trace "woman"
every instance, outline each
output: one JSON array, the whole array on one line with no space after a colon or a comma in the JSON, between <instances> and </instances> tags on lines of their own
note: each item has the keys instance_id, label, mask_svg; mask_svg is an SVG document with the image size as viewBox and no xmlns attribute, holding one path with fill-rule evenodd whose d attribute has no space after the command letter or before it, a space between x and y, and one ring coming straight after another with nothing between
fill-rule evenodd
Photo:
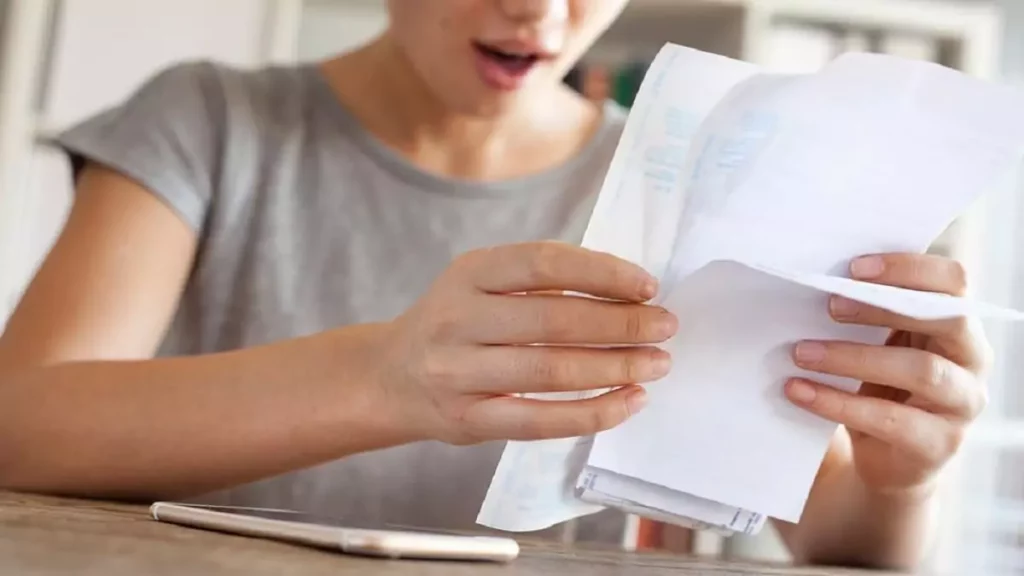
<instances>
[{"instance_id":1,"label":"woman","mask_svg":"<svg viewBox=\"0 0 1024 576\"><path fill-rule=\"evenodd\" d=\"M559 80L624 7L626 0L464 0L444 2L391 1L391 28L367 47L318 65L245 72L205 63L182 63L157 76L121 105L69 131L58 140L76 162L77 194L67 225L20 303L0 343L0 485L14 489L131 499L198 497L234 503L314 509L362 522L470 528L502 446L499 441L590 434L616 425L643 407L643 385L667 373L671 360L656 347L675 331L677 319L646 301L656 292L656 279L631 264L577 247L625 118L620 109L589 104L563 86ZM936 476L956 450L965 426L982 408L986 345L961 322L915 322L837 299L831 311L838 321L889 326L895 331L889 347L804 343L793 352L797 365L875 383L856 396L800 380L786 384L792 401L844 426L819 474L802 524L779 527L798 560L908 567L920 561ZM850 272L863 279L937 292L962 293L964 273L958 263L932 256L892 254L857 259ZM525 400L513 393L618 388L593 400L554 403ZM616 520L608 515L583 521L588 537L599 538ZM605 300L552 296L557 289L589 293ZM634 347L602 350L572 344L630 343Z\"/></svg>"}]
</instances>

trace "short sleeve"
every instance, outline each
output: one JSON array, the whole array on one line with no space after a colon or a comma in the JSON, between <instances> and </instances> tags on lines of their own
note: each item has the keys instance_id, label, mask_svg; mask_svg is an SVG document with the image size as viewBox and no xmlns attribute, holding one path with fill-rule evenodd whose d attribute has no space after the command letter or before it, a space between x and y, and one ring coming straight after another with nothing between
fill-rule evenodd
<instances>
[{"instance_id":1,"label":"short sleeve","mask_svg":"<svg viewBox=\"0 0 1024 576\"><path fill-rule=\"evenodd\" d=\"M88 161L106 166L137 182L163 201L197 232L202 228L215 188L215 176L220 157L219 144L225 121L223 92L214 65L206 62L188 62L167 68L147 80L132 94L118 105L84 121L55 137L52 143L69 154L75 178Z\"/></svg>"}]
</instances>

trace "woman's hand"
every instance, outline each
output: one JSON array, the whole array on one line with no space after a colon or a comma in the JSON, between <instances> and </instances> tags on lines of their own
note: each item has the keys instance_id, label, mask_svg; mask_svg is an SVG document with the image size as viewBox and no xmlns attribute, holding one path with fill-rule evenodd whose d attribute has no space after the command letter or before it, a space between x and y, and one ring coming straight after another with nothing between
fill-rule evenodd
<instances>
[{"instance_id":1,"label":"woman's hand","mask_svg":"<svg viewBox=\"0 0 1024 576\"><path fill-rule=\"evenodd\" d=\"M647 398L639 384L662 378L671 368L668 354L654 346L675 334L677 321L667 310L643 304L657 293L656 279L639 267L616 257L564 244L545 242L513 245L475 251L457 259L417 304L391 324L383 341L377 381L415 435L460 445L496 439L540 439L591 434L617 425L642 408ZM562 392L581 393L613 388L595 398L552 401L519 397L520 393ZM563 290L602 298L562 295ZM595 348L586 345L625 345L617 348Z\"/></svg>"},{"instance_id":2,"label":"woman's hand","mask_svg":"<svg viewBox=\"0 0 1024 576\"><path fill-rule=\"evenodd\" d=\"M977 325L969 319L919 321L834 296L830 302L830 314L839 322L893 328L885 347L842 342L801 342L793 352L797 364L807 370L863 380L859 393L851 394L813 382L798 379L787 383L787 394L792 401L814 413L845 426L851 437L855 470L867 488L881 494L929 494L937 474L957 451L968 425L981 413L987 401L983 381L992 357L989 346ZM851 274L857 279L912 289L958 295L966 293L965 272L958 262L932 255L891 254L857 259L851 266Z\"/></svg>"}]
</instances>

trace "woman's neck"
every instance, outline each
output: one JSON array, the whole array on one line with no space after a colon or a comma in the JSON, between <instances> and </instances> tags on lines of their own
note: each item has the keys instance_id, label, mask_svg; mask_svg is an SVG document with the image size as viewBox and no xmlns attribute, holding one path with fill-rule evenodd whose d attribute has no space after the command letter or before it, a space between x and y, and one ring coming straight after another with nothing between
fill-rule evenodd
<instances>
[{"instance_id":1,"label":"woman's neck","mask_svg":"<svg viewBox=\"0 0 1024 576\"><path fill-rule=\"evenodd\" d=\"M569 160L588 143L601 123L601 110L563 86L554 86L543 93L524 95L500 114L477 116L456 113L446 108L420 79L409 63L386 35L368 46L325 63L322 71L340 101L374 136L424 170L444 176L483 181L493 181L529 175L553 168Z\"/></svg>"}]
</instances>

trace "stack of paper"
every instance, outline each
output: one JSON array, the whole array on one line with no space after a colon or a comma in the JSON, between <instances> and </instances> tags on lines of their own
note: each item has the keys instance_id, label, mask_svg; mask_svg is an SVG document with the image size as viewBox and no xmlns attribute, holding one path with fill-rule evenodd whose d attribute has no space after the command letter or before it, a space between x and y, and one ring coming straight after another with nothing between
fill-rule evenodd
<instances>
[{"instance_id":1,"label":"stack of paper","mask_svg":"<svg viewBox=\"0 0 1024 576\"><path fill-rule=\"evenodd\" d=\"M660 52L643 83L608 174L583 244L634 261L662 278L658 302L680 317L680 333L665 345L675 358L672 374L649 387L650 406L623 425L595 437L508 444L479 515L480 524L508 531L534 531L611 506L668 523L755 534L769 517L798 522L810 488L836 426L793 406L783 395L783 382L801 374L850 391L860 383L798 371L790 359L791 346L801 339L838 339L882 344L884 329L835 324L827 315L827 295L836 294L918 318L976 315L1020 319L1023 315L968 300L861 283L845 278L851 258L885 252L922 252L983 193L1016 169L1024 146L1024 100L1016 93L932 64L866 54L844 55L815 75L773 76L750 64L669 44Z\"/></svg>"}]
</instances>

